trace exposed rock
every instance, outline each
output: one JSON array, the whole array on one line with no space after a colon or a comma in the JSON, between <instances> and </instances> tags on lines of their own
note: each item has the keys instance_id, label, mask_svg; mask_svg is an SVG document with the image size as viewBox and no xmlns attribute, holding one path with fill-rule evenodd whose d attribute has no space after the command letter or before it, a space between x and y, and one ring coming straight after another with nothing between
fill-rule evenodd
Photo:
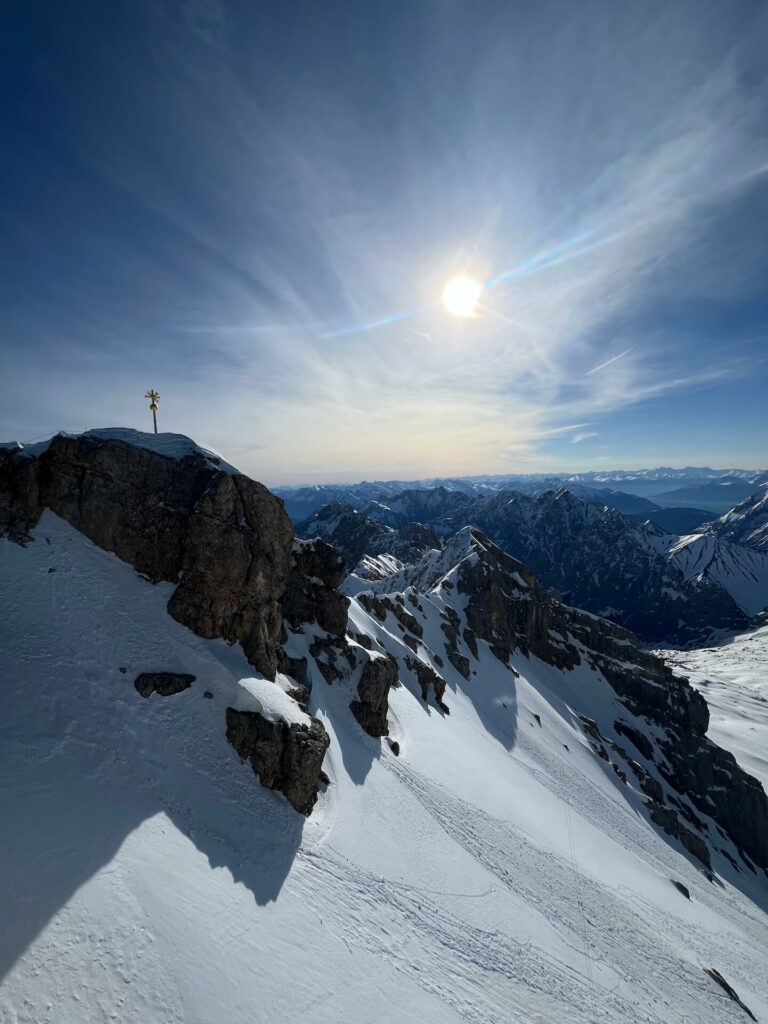
<instances>
[{"instance_id":1,"label":"exposed rock","mask_svg":"<svg viewBox=\"0 0 768 1024\"><path fill-rule=\"evenodd\" d=\"M341 650L345 648L332 638L315 638L310 647L310 653L315 660L318 668L329 685L343 678L343 669L337 664Z\"/></svg>"},{"instance_id":2,"label":"exposed rock","mask_svg":"<svg viewBox=\"0 0 768 1024\"><path fill-rule=\"evenodd\" d=\"M293 531L281 501L260 484L243 476L219 470L199 451L178 459L121 440L85 434L77 437L57 435L39 457L5 451L0 452L0 532L23 542L46 506L101 547L116 554L154 582L180 580L167 608L172 616L203 637L221 637L241 644L248 660L265 675L274 679L282 622L280 602L288 582Z\"/></svg>"},{"instance_id":3,"label":"exposed rock","mask_svg":"<svg viewBox=\"0 0 768 1024\"><path fill-rule=\"evenodd\" d=\"M731 753L717 746L705 737L679 730L670 731L670 739L660 741L659 746L669 762L669 768L659 768L665 778L678 792L686 794L698 811L711 817L722 826L739 849L745 852L759 867L768 868L768 800L761 784L740 767Z\"/></svg>"},{"instance_id":4,"label":"exposed rock","mask_svg":"<svg viewBox=\"0 0 768 1024\"><path fill-rule=\"evenodd\" d=\"M757 1021L757 1019L748 1007L744 1004L735 991L719 972L713 968L704 968L705 973L709 975L729 996L735 1002L744 1010L753 1021Z\"/></svg>"},{"instance_id":5,"label":"exposed rock","mask_svg":"<svg viewBox=\"0 0 768 1024\"><path fill-rule=\"evenodd\" d=\"M664 535L652 525L640 523L612 509L582 501L565 489L532 496L508 490L470 501L432 525L446 536L471 522L506 551L513 551L543 583L569 604L609 617L648 641L673 641L680 646L715 629L746 629L748 618L724 588L701 575L688 577L662 549L658 541Z\"/></svg>"},{"instance_id":6,"label":"exposed rock","mask_svg":"<svg viewBox=\"0 0 768 1024\"><path fill-rule=\"evenodd\" d=\"M203 637L218 637L240 643L247 659L269 678L274 678L282 628L281 599L288 581L292 528L285 511L265 487L245 477L220 473L199 499L194 514L190 517L182 564L183 576L168 604L169 614Z\"/></svg>"},{"instance_id":7,"label":"exposed rock","mask_svg":"<svg viewBox=\"0 0 768 1024\"><path fill-rule=\"evenodd\" d=\"M180 673L158 672L160 673L141 673L136 679L134 683L135 688L142 697L148 698L154 693L164 697L175 695L189 688L196 679L195 675Z\"/></svg>"},{"instance_id":8,"label":"exposed rock","mask_svg":"<svg viewBox=\"0 0 768 1024\"><path fill-rule=\"evenodd\" d=\"M388 734L388 696L390 688L398 684L398 667L396 662L391 656L370 658L363 667L357 689L359 700L350 702L350 709L365 732L374 737L380 737Z\"/></svg>"},{"instance_id":9,"label":"exposed rock","mask_svg":"<svg viewBox=\"0 0 768 1024\"><path fill-rule=\"evenodd\" d=\"M290 676L302 685L306 682L308 665L306 657L296 658L289 657L282 648L278 657L278 667L280 672Z\"/></svg>"},{"instance_id":10,"label":"exposed rock","mask_svg":"<svg viewBox=\"0 0 768 1024\"><path fill-rule=\"evenodd\" d=\"M653 746L651 742L643 733L624 722L617 719L614 723L614 728L619 735L626 736L643 756L649 760L653 760Z\"/></svg>"},{"instance_id":11,"label":"exposed rock","mask_svg":"<svg viewBox=\"0 0 768 1024\"><path fill-rule=\"evenodd\" d=\"M709 868L711 864L710 852L707 843L699 836L684 826L680 821L677 814L673 809L657 803L650 798L646 805L652 820L669 834L680 841L687 850Z\"/></svg>"},{"instance_id":12,"label":"exposed rock","mask_svg":"<svg viewBox=\"0 0 768 1024\"><path fill-rule=\"evenodd\" d=\"M358 601L368 613L376 616L381 622L385 621L388 613L394 603L378 597L371 593L365 592L358 595Z\"/></svg>"},{"instance_id":13,"label":"exposed rock","mask_svg":"<svg viewBox=\"0 0 768 1024\"><path fill-rule=\"evenodd\" d=\"M672 883L675 887L686 899L690 900L690 892L687 886L677 880L671 879Z\"/></svg>"},{"instance_id":14,"label":"exposed rock","mask_svg":"<svg viewBox=\"0 0 768 1024\"><path fill-rule=\"evenodd\" d=\"M242 760L248 760L264 786L282 792L297 811L309 817L317 799L318 785L321 780L322 762L330 741L325 729L318 720L312 719L310 725L269 720L255 711L239 711L230 707L226 711L227 737Z\"/></svg>"},{"instance_id":15,"label":"exposed rock","mask_svg":"<svg viewBox=\"0 0 768 1024\"><path fill-rule=\"evenodd\" d=\"M309 541L296 541L293 546L292 569L282 601L284 617L290 625L296 628L307 622L317 622L323 630L335 636L343 636L346 630L349 600L339 592L338 587L346 572L346 564L340 553L320 538Z\"/></svg>"},{"instance_id":16,"label":"exposed rock","mask_svg":"<svg viewBox=\"0 0 768 1024\"><path fill-rule=\"evenodd\" d=\"M323 537L342 552L351 565L355 565L366 556L391 555L400 562L411 564L432 548L440 548L440 540L432 531L417 522L411 522L397 529L373 516L342 503L331 503L318 510L297 526L297 535L306 538Z\"/></svg>"},{"instance_id":17,"label":"exposed rock","mask_svg":"<svg viewBox=\"0 0 768 1024\"><path fill-rule=\"evenodd\" d=\"M441 708L446 709L442 699L446 688L446 681L429 666L420 660L407 657L406 666L415 672L421 691L422 699L427 703L430 687L433 692L436 704Z\"/></svg>"},{"instance_id":18,"label":"exposed rock","mask_svg":"<svg viewBox=\"0 0 768 1024\"><path fill-rule=\"evenodd\" d=\"M306 686L302 685L286 691L289 697L296 701L303 711L308 713L310 696L310 693Z\"/></svg>"},{"instance_id":19,"label":"exposed rock","mask_svg":"<svg viewBox=\"0 0 768 1024\"><path fill-rule=\"evenodd\" d=\"M390 739L389 741L389 745L392 752L395 756L399 756L400 752L400 746L398 742Z\"/></svg>"},{"instance_id":20,"label":"exposed rock","mask_svg":"<svg viewBox=\"0 0 768 1024\"><path fill-rule=\"evenodd\" d=\"M532 654L563 669L573 668L585 655L602 674L629 711L656 728L660 738L656 741L657 760L666 762L662 773L672 788L687 796L697 810L723 826L736 845L761 867L768 868L768 800L759 782L746 774L731 755L705 738L710 713L703 697L659 659L641 647L630 632L612 622L564 605L546 593L526 566L497 547L478 531L467 527L454 540L465 557L458 560L455 576L458 591L465 599L464 612L469 629L486 642L504 663L514 651ZM460 619L454 610L447 607L442 625L449 659L467 678L470 663L457 652ZM655 759L651 739L624 722L618 731L629 738L649 760ZM705 862L704 841L694 834L684 838L682 824L672 826L693 853ZM648 773L639 776L642 790L660 804L661 785ZM610 761L600 730L593 745L601 758Z\"/></svg>"},{"instance_id":21,"label":"exposed rock","mask_svg":"<svg viewBox=\"0 0 768 1024\"><path fill-rule=\"evenodd\" d=\"M402 602L396 601L392 607L392 611L400 623L412 634L419 638L423 638L423 628L415 617L404 608Z\"/></svg>"}]
</instances>

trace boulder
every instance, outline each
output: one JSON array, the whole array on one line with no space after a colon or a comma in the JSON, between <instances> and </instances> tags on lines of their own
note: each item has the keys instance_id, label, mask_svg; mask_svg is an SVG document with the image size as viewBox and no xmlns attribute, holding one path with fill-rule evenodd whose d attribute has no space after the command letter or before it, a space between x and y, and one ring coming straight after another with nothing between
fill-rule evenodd
<instances>
[{"instance_id":1,"label":"boulder","mask_svg":"<svg viewBox=\"0 0 768 1024\"><path fill-rule=\"evenodd\" d=\"M322 778L322 763L330 741L322 724L316 719L311 719L308 725L279 720L273 721L254 711L242 711L230 707L226 709L227 738L241 759L250 761L253 770L265 787L282 792L298 813L309 816L317 800L318 785Z\"/></svg>"},{"instance_id":2,"label":"boulder","mask_svg":"<svg viewBox=\"0 0 768 1024\"><path fill-rule=\"evenodd\" d=\"M135 688L142 697L148 698L154 693L164 697L175 695L189 688L196 679L194 675L182 673L160 672L156 673L141 673L136 679L134 683Z\"/></svg>"},{"instance_id":3,"label":"boulder","mask_svg":"<svg viewBox=\"0 0 768 1024\"><path fill-rule=\"evenodd\" d=\"M387 736L389 729L387 717L389 689L398 684L398 664L391 656L370 658L363 667L357 689L359 700L350 702L350 709L365 732L374 737Z\"/></svg>"}]
</instances>

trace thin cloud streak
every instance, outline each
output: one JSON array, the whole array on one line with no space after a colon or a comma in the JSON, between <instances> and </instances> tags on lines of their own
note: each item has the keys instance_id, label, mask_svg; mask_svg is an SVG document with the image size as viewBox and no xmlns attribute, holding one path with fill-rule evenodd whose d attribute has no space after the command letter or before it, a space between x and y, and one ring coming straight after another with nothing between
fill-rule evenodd
<instances>
[{"instance_id":1,"label":"thin cloud streak","mask_svg":"<svg viewBox=\"0 0 768 1024\"><path fill-rule=\"evenodd\" d=\"M608 366L625 357L637 348L637 346L633 345L622 352L612 357L591 369L592 370L587 371L586 377L598 372Z\"/></svg>"}]
</instances>

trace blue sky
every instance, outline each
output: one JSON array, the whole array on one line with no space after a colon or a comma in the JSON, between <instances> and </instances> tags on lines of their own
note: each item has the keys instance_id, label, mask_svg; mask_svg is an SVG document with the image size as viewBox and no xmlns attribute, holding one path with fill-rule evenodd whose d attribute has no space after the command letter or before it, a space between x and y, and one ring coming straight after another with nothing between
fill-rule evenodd
<instances>
[{"instance_id":1,"label":"blue sky","mask_svg":"<svg viewBox=\"0 0 768 1024\"><path fill-rule=\"evenodd\" d=\"M150 427L145 389L161 391L160 428L189 434L222 450L239 468L270 483L689 464L768 466L768 7L762 2L552 2L224 3L217 0L43 4L24 1L3 5L0 38L0 228L2 232L0 437L28 440L56 430L112 425ZM458 273L485 283L476 317L454 318L439 303L444 283Z\"/></svg>"}]
</instances>

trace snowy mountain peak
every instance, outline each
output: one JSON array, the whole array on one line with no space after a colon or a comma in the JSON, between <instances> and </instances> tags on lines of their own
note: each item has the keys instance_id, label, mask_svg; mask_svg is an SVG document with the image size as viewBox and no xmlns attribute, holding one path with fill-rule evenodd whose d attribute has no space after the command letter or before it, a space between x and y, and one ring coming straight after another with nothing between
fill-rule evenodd
<instances>
[{"instance_id":1,"label":"snowy mountain peak","mask_svg":"<svg viewBox=\"0 0 768 1024\"><path fill-rule=\"evenodd\" d=\"M186 435L171 433L157 433L143 432L131 428L114 427L110 428L97 428L75 434L62 431L45 440L29 445L23 445L18 442L0 443L0 449L21 452L26 456L37 457L47 451L55 437L96 439L122 442L163 456L167 458L180 459L196 455L202 456L210 467L232 475L240 472L225 460L222 455L210 447L199 444Z\"/></svg>"}]
</instances>

